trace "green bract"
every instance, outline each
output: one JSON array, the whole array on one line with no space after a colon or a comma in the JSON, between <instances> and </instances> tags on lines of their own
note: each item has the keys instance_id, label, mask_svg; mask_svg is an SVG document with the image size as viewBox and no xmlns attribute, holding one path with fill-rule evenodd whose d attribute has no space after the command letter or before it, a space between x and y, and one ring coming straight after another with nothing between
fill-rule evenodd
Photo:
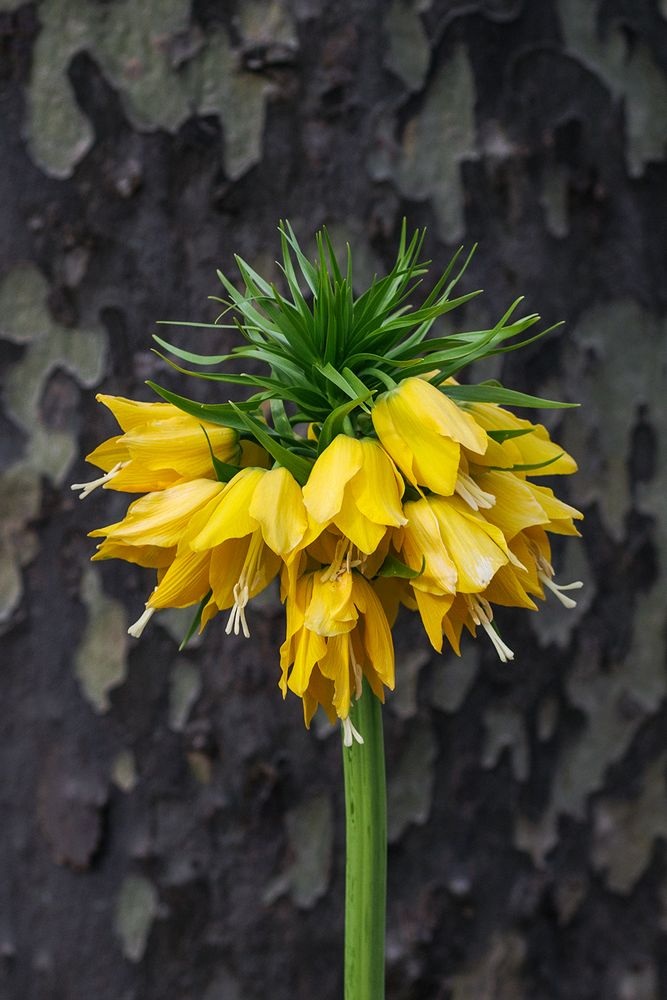
<instances>
[{"instance_id":1,"label":"green bract","mask_svg":"<svg viewBox=\"0 0 667 1000\"><path fill-rule=\"evenodd\" d=\"M348 244L345 266L342 271L325 227L316 235L317 257L311 264L303 252L289 223L279 225L286 294L264 279L240 257L235 257L243 285L241 292L223 272L217 272L227 296L217 299L225 307L215 323L177 322L170 325L218 329L236 328L245 342L226 355L203 355L182 349L155 335L156 342L173 357L203 369L219 366L226 370L193 371L155 351L180 372L213 381L239 384L255 391L242 403L201 404L149 383L163 399L200 418L237 429L243 437L252 437L304 484L312 462L340 431L374 434L368 412L375 398L407 377L423 376L457 402L488 402L538 408L575 405L547 400L506 389L495 380L476 385L445 384L473 361L519 348L547 334L553 327L522 338L541 318L535 314L512 320L521 298L516 300L493 328L428 337L436 320L480 294L476 291L452 297L475 249L464 259L460 248L421 305L412 303L431 262L420 258L426 231L416 231L408 243L404 221L396 261L391 271L355 298L353 291L352 253ZM235 364L248 358L267 367L258 374L234 371ZM295 433L293 427L304 422L315 424L313 441ZM270 419L259 404L270 403ZM232 466L217 471L225 479ZM230 315L234 322L220 322Z\"/></svg>"}]
</instances>

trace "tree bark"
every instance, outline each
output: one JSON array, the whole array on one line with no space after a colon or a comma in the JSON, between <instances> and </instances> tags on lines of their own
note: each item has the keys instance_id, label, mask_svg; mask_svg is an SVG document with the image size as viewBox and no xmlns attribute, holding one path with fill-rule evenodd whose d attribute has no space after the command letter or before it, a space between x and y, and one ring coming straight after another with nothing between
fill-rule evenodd
<instances>
[{"instance_id":1,"label":"tree bark","mask_svg":"<svg viewBox=\"0 0 667 1000\"><path fill-rule=\"evenodd\" d=\"M407 615L396 625L398 688L385 707L389 817L387 995L390 1000L657 1000L667 994L665 567L667 563L665 439L667 15L664 2L478 0L374 3L268 0L219 5L203 0L156 0L152 3L0 0L0 569L1 675L0 997L4 1000L201 1000L307 1000L342 996L344 812L339 740L323 726L304 731L300 704L276 689L283 611L274 592L253 613L251 641L228 637L215 621L202 645L177 653L187 618L157 615L139 643L126 637L152 586L149 572L119 564L91 564L89 530L122 517L126 499L100 490L80 504L67 485L88 475L82 457L114 429L95 391L148 399L147 378L187 391L149 350L156 319L213 320L217 267L231 273L235 251L276 280L277 222L288 217L303 239L325 222L338 245L353 244L360 286L391 261L402 217L429 228L426 249L437 272L461 243L480 245L465 280L486 292L453 321L473 329L494 322L517 296L561 331L473 377L499 377L514 389L583 402L582 410L544 418L582 468L561 490L586 513L582 538L555 547L558 579L585 579L579 606L498 615L516 661L500 665L489 644L466 642L462 659L434 656L418 623ZM230 348L233 337L206 336L206 353Z\"/></svg>"}]
</instances>

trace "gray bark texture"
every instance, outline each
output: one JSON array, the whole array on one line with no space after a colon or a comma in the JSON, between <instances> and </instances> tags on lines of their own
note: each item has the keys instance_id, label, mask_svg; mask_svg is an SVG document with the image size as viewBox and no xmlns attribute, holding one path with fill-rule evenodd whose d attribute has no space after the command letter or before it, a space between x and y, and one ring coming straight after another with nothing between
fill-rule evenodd
<instances>
[{"instance_id":1,"label":"gray bark texture","mask_svg":"<svg viewBox=\"0 0 667 1000\"><path fill-rule=\"evenodd\" d=\"M297 1000L341 997L344 819L339 737L321 724L305 732L298 699L282 701L276 683L284 613L273 590L252 613L252 640L228 638L216 620L199 646L177 653L188 616L157 615L139 643L125 635L151 588L150 572L118 563L90 564L89 530L120 518L128 499L100 490L80 504L67 484L93 476L82 457L115 428L95 391L148 399L147 377L195 395L198 390L149 353L155 319L213 319L217 267L232 272L234 251L276 279L277 220L288 217L304 241L324 222L339 246L352 242L360 285L391 262L402 218L429 229L427 252L441 268L459 244L480 243L465 283L487 293L464 309L466 328L488 327L519 294L549 323L566 320L563 331L483 372L523 391L582 401L582 409L543 417L582 469L558 490L586 512L582 538L556 548L558 578L586 581L577 610L506 611L499 620L517 659L503 666L484 642L466 642L462 659L435 656L415 618L397 624L398 685L385 710L390 811L387 996L392 1000L653 1000L667 996L667 677L665 672L667 220L667 5L664 0L337 0L107 0L0 0L0 587L1 655L0 996L3 1000Z\"/></svg>"}]
</instances>

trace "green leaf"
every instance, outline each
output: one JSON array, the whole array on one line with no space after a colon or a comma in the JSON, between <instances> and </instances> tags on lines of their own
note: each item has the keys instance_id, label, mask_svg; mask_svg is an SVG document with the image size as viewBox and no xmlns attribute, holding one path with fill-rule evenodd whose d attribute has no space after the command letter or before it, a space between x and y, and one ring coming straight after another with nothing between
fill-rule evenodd
<instances>
[{"instance_id":1,"label":"green leaf","mask_svg":"<svg viewBox=\"0 0 667 1000\"><path fill-rule=\"evenodd\" d=\"M180 349L162 339L159 335L154 334L153 339L165 349L176 357L194 364L205 365L213 365L220 364L233 359L234 354L214 355L203 355Z\"/></svg>"},{"instance_id":2,"label":"green leaf","mask_svg":"<svg viewBox=\"0 0 667 1000\"><path fill-rule=\"evenodd\" d=\"M343 391L344 394L355 400L358 398L358 390L353 389L348 380L329 363L325 365L316 364L314 367L324 375L329 381ZM366 389L365 385L363 388Z\"/></svg>"},{"instance_id":3,"label":"green leaf","mask_svg":"<svg viewBox=\"0 0 667 1000\"><path fill-rule=\"evenodd\" d=\"M236 404L233 408L230 403L214 404L203 404L181 396L161 387L149 380L145 383L163 399L190 415L207 422L241 431L245 430L246 426L238 415L237 410L256 411L260 402L265 398L267 394L259 394L250 400Z\"/></svg>"},{"instance_id":4,"label":"green leaf","mask_svg":"<svg viewBox=\"0 0 667 1000\"><path fill-rule=\"evenodd\" d=\"M206 438L212 462L218 481L224 483L228 482L241 471L240 467L223 461L217 458L214 454L209 436L202 424L201 428Z\"/></svg>"},{"instance_id":5,"label":"green leaf","mask_svg":"<svg viewBox=\"0 0 667 1000\"><path fill-rule=\"evenodd\" d=\"M454 400L464 402L487 402L532 408L569 408L578 407L580 403L569 403L545 399L502 387L482 383L478 385L446 385L438 387L441 392Z\"/></svg>"},{"instance_id":6,"label":"green leaf","mask_svg":"<svg viewBox=\"0 0 667 1000\"><path fill-rule=\"evenodd\" d=\"M502 444L506 440L519 437L534 432L534 427L530 427L528 428L505 430L487 430L486 432L488 436L498 443Z\"/></svg>"},{"instance_id":7,"label":"green leaf","mask_svg":"<svg viewBox=\"0 0 667 1000\"><path fill-rule=\"evenodd\" d=\"M554 457L540 463L526 464L518 464L508 467L499 467L493 466L487 467L492 471L528 472L546 468L559 460L564 455L564 451Z\"/></svg>"},{"instance_id":8,"label":"green leaf","mask_svg":"<svg viewBox=\"0 0 667 1000\"><path fill-rule=\"evenodd\" d=\"M346 417L357 407L370 397L371 393L368 390L365 395L344 403L332 411L324 422L318 440L318 455L322 453L325 449L337 435L343 431L343 424Z\"/></svg>"},{"instance_id":9,"label":"green leaf","mask_svg":"<svg viewBox=\"0 0 667 1000\"><path fill-rule=\"evenodd\" d=\"M293 433L292 428L283 403L282 399L270 399L270 406L274 427L281 437L293 438Z\"/></svg>"},{"instance_id":10,"label":"green leaf","mask_svg":"<svg viewBox=\"0 0 667 1000\"><path fill-rule=\"evenodd\" d=\"M203 599L201 600L190 625L184 637L179 646L179 653L184 650L196 632L200 625L204 608L209 601L212 595L212 591L210 589Z\"/></svg>"},{"instance_id":11,"label":"green leaf","mask_svg":"<svg viewBox=\"0 0 667 1000\"><path fill-rule=\"evenodd\" d=\"M292 474L299 484L303 486L307 481L312 465L309 461L295 454L270 436L265 427L257 420L239 409L238 414L245 427L275 460ZM236 405L230 401L231 408L237 409Z\"/></svg>"},{"instance_id":12,"label":"green leaf","mask_svg":"<svg viewBox=\"0 0 667 1000\"><path fill-rule=\"evenodd\" d=\"M412 569L394 556L388 555L382 564L376 575L383 577L390 577L406 579L415 579L422 575L424 571L426 562L425 557L422 557L422 564L419 571Z\"/></svg>"}]
</instances>

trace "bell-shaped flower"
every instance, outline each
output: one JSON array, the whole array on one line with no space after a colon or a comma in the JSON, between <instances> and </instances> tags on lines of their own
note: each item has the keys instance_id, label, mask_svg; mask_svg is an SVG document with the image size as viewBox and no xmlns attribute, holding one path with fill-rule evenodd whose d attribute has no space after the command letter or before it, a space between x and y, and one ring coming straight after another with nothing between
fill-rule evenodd
<instances>
[{"instance_id":1,"label":"bell-shaped flower","mask_svg":"<svg viewBox=\"0 0 667 1000\"><path fill-rule=\"evenodd\" d=\"M390 629L383 607L371 584L358 572L345 570L333 578L328 572L316 571L303 575L286 598L287 634L281 650L282 675L280 685L284 697L288 689L303 699L305 722L309 725L317 705L321 704L331 719L341 718L348 746L355 739L363 740L353 729L348 718L352 698L360 698L362 691L362 678L366 678L373 692L383 701L385 686L394 689L394 655Z\"/></svg>"},{"instance_id":2,"label":"bell-shaped flower","mask_svg":"<svg viewBox=\"0 0 667 1000\"><path fill-rule=\"evenodd\" d=\"M170 403L145 403L98 393L97 399L109 408L118 422L123 433L104 442L86 457L87 461L103 470L104 476L89 483L73 484L72 489L79 490L81 500L99 486L121 491L137 493L160 490L176 484L201 478L216 479L211 452L222 462L237 464L241 456L237 431L198 419L185 413Z\"/></svg>"},{"instance_id":3,"label":"bell-shaped flower","mask_svg":"<svg viewBox=\"0 0 667 1000\"><path fill-rule=\"evenodd\" d=\"M188 526L187 543L194 553L210 552L209 578L212 595L209 604L202 617L203 625L216 610L231 609L227 630L250 636L245 611L250 599L264 589L277 573L282 560L289 563L306 543L320 531L319 527L312 524L304 505L301 489L287 469L279 467L271 470L256 468L243 469L230 480L211 504Z\"/></svg>"},{"instance_id":4,"label":"bell-shaped flower","mask_svg":"<svg viewBox=\"0 0 667 1000\"><path fill-rule=\"evenodd\" d=\"M417 378L407 378L396 387L378 398L372 410L373 425L383 446L412 485L426 487L443 496L450 496L455 490L460 461L461 445L475 454L482 455L487 449L487 435L472 416L427 381Z\"/></svg>"},{"instance_id":5,"label":"bell-shaped flower","mask_svg":"<svg viewBox=\"0 0 667 1000\"><path fill-rule=\"evenodd\" d=\"M541 476L575 473L578 467L576 461L558 445L552 441L548 432L544 426L519 417L497 404L489 403L470 403L470 411L479 425L488 431L507 433L512 435L499 442L490 439L489 447L482 458L471 454L470 459L480 465L488 465L508 469L515 465L539 465L546 463L542 469L533 469L530 475Z\"/></svg>"},{"instance_id":6,"label":"bell-shaped flower","mask_svg":"<svg viewBox=\"0 0 667 1000\"><path fill-rule=\"evenodd\" d=\"M131 504L123 520L90 533L91 537L104 537L96 555L98 559L121 557L128 561L158 569L158 586L153 592L141 617L128 631L138 638L158 607L186 607L201 600L208 590L208 555L203 559L192 552L184 542L187 530L195 516L206 510L210 503L223 489L223 484L206 479L201 479L176 485L154 493L150 493Z\"/></svg>"},{"instance_id":7,"label":"bell-shaped flower","mask_svg":"<svg viewBox=\"0 0 667 1000\"><path fill-rule=\"evenodd\" d=\"M401 506L404 484L391 459L376 440L368 438L359 439L340 434L329 445L316 460L303 491L303 502L312 519L323 527L332 524L363 553L370 554L376 550L386 533L388 527L404 525L405 519Z\"/></svg>"}]
</instances>

